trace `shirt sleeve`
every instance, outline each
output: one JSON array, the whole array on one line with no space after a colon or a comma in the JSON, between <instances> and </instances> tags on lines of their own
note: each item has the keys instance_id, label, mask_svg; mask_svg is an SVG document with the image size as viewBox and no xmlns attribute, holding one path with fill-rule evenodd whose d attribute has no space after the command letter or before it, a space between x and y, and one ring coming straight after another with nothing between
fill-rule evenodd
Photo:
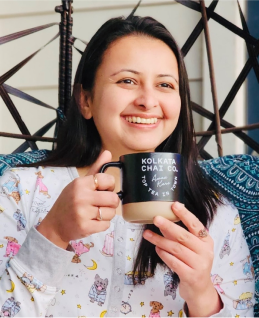
<instances>
[{"instance_id":1,"label":"shirt sleeve","mask_svg":"<svg viewBox=\"0 0 259 318\"><path fill-rule=\"evenodd\" d=\"M8 170L0 179L0 287L0 316L6 316L10 317L19 316L44 316L53 298L58 290L66 270L70 263L74 253L64 250L56 246L49 241L36 230L34 223L30 216L31 204L30 195L26 197L26 193L34 192L36 180L34 176L34 182L28 182L30 175L30 169L20 174L19 169L14 172Z\"/></svg>"}]
</instances>

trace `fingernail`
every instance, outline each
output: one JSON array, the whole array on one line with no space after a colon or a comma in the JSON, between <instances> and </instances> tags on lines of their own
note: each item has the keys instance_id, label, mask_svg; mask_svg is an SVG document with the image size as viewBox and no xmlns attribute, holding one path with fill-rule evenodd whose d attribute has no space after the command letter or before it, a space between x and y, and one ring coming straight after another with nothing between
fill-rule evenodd
<instances>
[{"instance_id":1,"label":"fingernail","mask_svg":"<svg viewBox=\"0 0 259 318\"><path fill-rule=\"evenodd\" d=\"M143 235L146 239L147 237L147 239L152 237L152 232L147 230L147 231L144 232Z\"/></svg>"},{"instance_id":2,"label":"fingernail","mask_svg":"<svg viewBox=\"0 0 259 318\"><path fill-rule=\"evenodd\" d=\"M173 209L177 211L177 210L181 210L184 206L185 205L181 203L176 201L175 203L174 201L173 208Z\"/></svg>"}]
</instances>

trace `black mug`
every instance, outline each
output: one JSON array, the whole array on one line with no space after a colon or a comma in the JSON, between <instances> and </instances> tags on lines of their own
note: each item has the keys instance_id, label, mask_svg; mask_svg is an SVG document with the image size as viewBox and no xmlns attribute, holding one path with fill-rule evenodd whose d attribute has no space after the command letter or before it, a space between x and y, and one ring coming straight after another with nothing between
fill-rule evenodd
<instances>
[{"instance_id":1,"label":"black mug","mask_svg":"<svg viewBox=\"0 0 259 318\"><path fill-rule=\"evenodd\" d=\"M184 204L184 172L182 158L180 154L174 153L147 152L141 153L128 154L121 156L117 162L110 162L103 165L100 170L102 173L110 167L116 167L121 169L122 173L122 190L118 194L122 202L122 216L127 222L138 223L151 224L155 216L160 215L174 222L179 220L172 211L171 206L173 201L178 201Z\"/></svg>"}]
</instances>

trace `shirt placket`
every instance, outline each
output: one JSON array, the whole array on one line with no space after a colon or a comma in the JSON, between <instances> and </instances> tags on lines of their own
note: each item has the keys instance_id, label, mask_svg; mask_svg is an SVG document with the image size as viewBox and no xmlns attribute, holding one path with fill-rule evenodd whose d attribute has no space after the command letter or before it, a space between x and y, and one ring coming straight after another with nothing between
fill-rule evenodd
<instances>
[{"instance_id":1,"label":"shirt placket","mask_svg":"<svg viewBox=\"0 0 259 318\"><path fill-rule=\"evenodd\" d=\"M126 250L127 223L121 218L118 218L115 224L114 237L114 246L113 263L111 279L111 283L109 299L108 306L107 317L117 317L121 316L120 311L122 301L124 284L124 275L126 258L125 254Z\"/></svg>"}]
</instances>

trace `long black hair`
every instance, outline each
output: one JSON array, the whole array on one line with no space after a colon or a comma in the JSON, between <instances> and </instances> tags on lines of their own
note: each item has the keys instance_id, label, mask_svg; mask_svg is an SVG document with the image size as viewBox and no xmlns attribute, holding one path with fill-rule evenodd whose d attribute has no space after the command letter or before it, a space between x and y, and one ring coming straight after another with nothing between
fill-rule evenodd
<instances>
[{"instance_id":1,"label":"long black hair","mask_svg":"<svg viewBox=\"0 0 259 318\"><path fill-rule=\"evenodd\" d=\"M217 205L221 203L220 195L215 188L211 185L202 172L197 162L198 154L195 141L188 78L181 52L171 34L161 23L150 17L140 17L131 15L126 19L122 17L112 18L102 25L89 42L83 54L76 73L73 93L70 106L66 115L67 119L60 130L57 139L57 146L47 159L39 163L45 166L71 166L80 167L89 166L95 162L102 150L102 141L92 118L87 121L80 113L80 98L82 90L93 91L96 72L108 47L115 41L123 37L132 35L145 36L161 40L170 47L177 59L179 72L179 83L181 103L181 108L178 123L172 134L157 147L156 151L181 153L184 159L185 175L185 207L196 215L203 224L208 227L213 218ZM148 270L153 275L158 263L163 264L163 262L158 256L153 245L142 238L134 268L134 272L138 272L139 278L143 277ZM152 224L144 227L161 234L158 228Z\"/></svg>"}]
</instances>

